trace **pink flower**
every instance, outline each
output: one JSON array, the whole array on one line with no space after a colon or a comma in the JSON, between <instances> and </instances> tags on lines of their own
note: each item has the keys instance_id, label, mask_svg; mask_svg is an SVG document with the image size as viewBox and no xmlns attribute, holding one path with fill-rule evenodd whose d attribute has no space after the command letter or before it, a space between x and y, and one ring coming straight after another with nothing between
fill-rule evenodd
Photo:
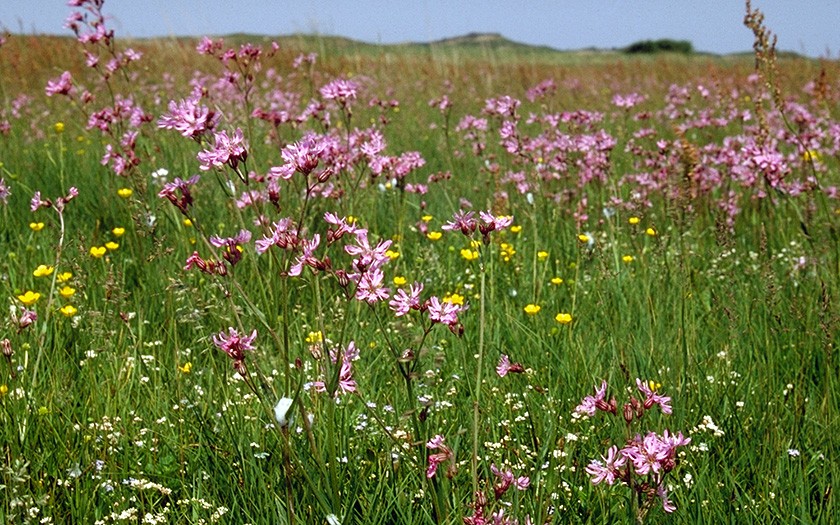
<instances>
[{"instance_id":1,"label":"pink flower","mask_svg":"<svg viewBox=\"0 0 840 525\"><path fill-rule=\"evenodd\" d=\"M489 211L485 212L480 212L480 216L484 224L480 225L479 229L483 236L487 236L490 232L504 229L510 226L513 221L513 217L509 216L495 216Z\"/></svg>"},{"instance_id":2,"label":"pink flower","mask_svg":"<svg viewBox=\"0 0 840 525\"><path fill-rule=\"evenodd\" d=\"M664 414L672 414L672 408L669 404L672 398L664 396L661 396L651 389L647 383L638 378L636 380L637 387L646 397L644 404L644 409L650 409L654 404L658 404Z\"/></svg>"},{"instance_id":3,"label":"pink flower","mask_svg":"<svg viewBox=\"0 0 840 525\"><path fill-rule=\"evenodd\" d=\"M285 180L290 180L295 173L301 173L306 177L317 168L323 149L323 145L319 144L311 137L301 141L287 145L281 152L281 156L285 162L284 166L270 168L270 173L279 177Z\"/></svg>"},{"instance_id":4,"label":"pink flower","mask_svg":"<svg viewBox=\"0 0 840 525\"><path fill-rule=\"evenodd\" d=\"M426 473L427 478L432 478L435 474L440 464L448 460L454 459L454 455L452 451L444 442L444 438L440 435L436 435L426 443L426 447L431 450L438 450L438 453L430 454L428 458L428 467Z\"/></svg>"},{"instance_id":5,"label":"pink flower","mask_svg":"<svg viewBox=\"0 0 840 525\"><path fill-rule=\"evenodd\" d=\"M303 266L308 266L313 268L317 268L320 261L314 257L314 253L320 243L320 234L314 234L311 240L302 240L302 253L297 257L295 262L289 270L288 275L291 276L299 276L302 272Z\"/></svg>"},{"instance_id":6,"label":"pink flower","mask_svg":"<svg viewBox=\"0 0 840 525\"><path fill-rule=\"evenodd\" d=\"M58 79L49 80L45 89L47 97L59 94L60 95L69 95L73 90L72 77L69 71L64 71Z\"/></svg>"},{"instance_id":7,"label":"pink flower","mask_svg":"<svg viewBox=\"0 0 840 525\"><path fill-rule=\"evenodd\" d=\"M353 264L353 268L360 272L365 272L382 267L387 262L391 259L385 254L392 244L391 240L380 241L375 247L371 247L367 234L367 230L362 229L358 229L354 232L356 239L356 244L344 246L345 252L354 257Z\"/></svg>"},{"instance_id":8,"label":"pink flower","mask_svg":"<svg viewBox=\"0 0 840 525\"><path fill-rule=\"evenodd\" d=\"M298 245L300 241L296 229L292 227L293 225L292 219L287 217L273 223L274 230L270 236L265 236L261 239L255 242L256 250L259 254L265 253L271 246L277 246L283 249L292 249Z\"/></svg>"},{"instance_id":9,"label":"pink flower","mask_svg":"<svg viewBox=\"0 0 840 525\"><path fill-rule=\"evenodd\" d=\"M357 389L357 384L352 376L352 365L350 359L344 357L341 366L339 373L337 388L333 395L337 397L340 394L344 394L353 392ZM312 383L316 391L322 393L327 391L326 384L322 381L316 381Z\"/></svg>"},{"instance_id":10,"label":"pink flower","mask_svg":"<svg viewBox=\"0 0 840 525\"><path fill-rule=\"evenodd\" d=\"M194 96L178 102L170 101L168 106L169 112L161 116L157 123L159 128L176 130L183 136L198 140L205 134L213 130L220 117L212 110L199 104L200 96Z\"/></svg>"},{"instance_id":11,"label":"pink flower","mask_svg":"<svg viewBox=\"0 0 840 525\"><path fill-rule=\"evenodd\" d=\"M500 358L499 363L496 368L497 374L501 377L505 377L509 373L521 373L525 372L524 367L519 363L511 363L508 356L506 354L502 354Z\"/></svg>"},{"instance_id":12,"label":"pink flower","mask_svg":"<svg viewBox=\"0 0 840 525\"><path fill-rule=\"evenodd\" d=\"M591 417L595 415L597 409L604 410L610 412L615 413L615 408L610 406L605 400L605 395L607 387L606 381L604 380L599 388L595 388L595 396L586 396L579 405L575 408L574 413L581 415L587 415Z\"/></svg>"},{"instance_id":13,"label":"pink flower","mask_svg":"<svg viewBox=\"0 0 840 525\"><path fill-rule=\"evenodd\" d=\"M237 264L242 259L242 246L248 243L251 238L251 232L243 229L235 237L225 238L221 238L214 235L209 238L209 242L215 247L224 249L222 256L226 260L233 266Z\"/></svg>"},{"instance_id":14,"label":"pink flower","mask_svg":"<svg viewBox=\"0 0 840 525\"><path fill-rule=\"evenodd\" d=\"M257 331L253 330L251 334L247 336L241 335L234 327L229 327L228 333L222 332L213 336L212 340L215 345L226 353L230 358L234 360L234 368L241 372L244 371L244 367L245 351L255 351L253 343L257 335Z\"/></svg>"},{"instance_id":15,"label":"pink flower","mask_svg":"<svg viewBox=\"0 0 840 525\"><path fill-rule=\"evenodd\" d=\"M213 149L203 151L198 153L197 158L201 162L200 169L207 171L214 167L221 168L228 164L231 168L236 169L239 163L247 161L247 144L245 143L243 133L241 129L237 128L232 137L229 137L225 131L214 133L215 145Z\"/></svg>"},{"instance_id":16,"label":"pink flower","mask_svg":"<svg viewBox=\"0 0 840 525\"><path fill-rule=\"evenodd\" d=\"M380 269L377 268L363 273L359 279L356 291L356 300L365 301L369 304L373 304L377 302L388 298L390 290L383 286L384 274Z\"/></svg>"},{"instance_id":17,"label":"pink flower","mask_svg":"<svg viewBox=\"0 0 840 525\"><path fill-rule=\"evenodd\" d=\"M602 457L603 462L598 460L593 460L585 469L588 474L592 477L592 483L596 485L605 481L608 485L613 485L617 477L620 477L619 469L626 464L627 458L623 455L618 454L617 446L613 446L608 449L607 457Z\"/></svg>"},{"instance_id":18,"label":"pink flower","mask_svg":"<svg viewBox=\"0 0 840 525\"><path fill-rule=\"evenodd\" d=\"M479 225L474 218L474 211L465 212L459 210L454 216L452 220L441 226L441 230L452 231L460 230L465 236L471 236Z\"/></svg>"},{"instance_id":19,"label":"pink flower","mask_svg":"<svg viewBox=\"0 0 840 525\"><path fill-rule=\"evenodd\" d=\"M417 310L421 310L420 295L424 286L420 283L416 282L410 286L410 292L407 293L404 289L398 289L393 298L388 304L398 317L405 315L412 309Z\"/></svg>"},{"instance_id":20,"label":"pink flower","mask_svg":"<svg viewBox=\"0 0 840 525\"><path fill-rule=\"evenodd\" d=\"M185 181L177 177L171 182L164 184L163 189L158 193L158 197L162 198L166 198L182 212L185 216L189 207L193 202L190 187L196 184L200 178L199 175L195 175Z\"/></svg>"},{"instance_id":21,"label":"pink flower","mask_svg":"<svg viewBox=\"0 0 840 525\"><path fill-rule=\"evenodd\" d=\"M8 197L11 196L11 192L4 179L0 177L0 200L4 205L7 204Z\"/></svg>"},{"instance_id":22,"label":"pink flower","mask_svg":"<svg viewBox=\"0 0 840 525\"><path fill-rule=\"evenodd\" d=\"M341 79L336 79L324 86L319 90L323 98L327 100L334 100L345 106L350 101L355 100L357 95L358 84L352 81Z\"/></svg>"},{"instance_id":23,"label":"pink flower","mask_svg":"<svg viewBox=\"0 0 840 525\"><path fill-rule=\"evenodd\" d=\"M429 304L428 311L430 320L434 323L446 324L452 326L458 323L458 314L461 309L458 305L441 301L438 297L432 296L429 300Z\"/></svg>"}]
</instances>

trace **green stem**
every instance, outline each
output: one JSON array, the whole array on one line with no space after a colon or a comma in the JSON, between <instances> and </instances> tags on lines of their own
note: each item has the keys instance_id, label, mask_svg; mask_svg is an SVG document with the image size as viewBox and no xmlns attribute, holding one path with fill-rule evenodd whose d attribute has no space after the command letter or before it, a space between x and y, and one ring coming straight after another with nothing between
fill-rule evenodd
<instances>
[{"instance_id":1,"label":"green stem","mask_svg":"<svg viewBox=\"0 0 840 525\"><path fill-rule=\"evenodd\" d=\"M471 468L473 494L478 493L478 450L481 390L483 377L483 364L486 302L485 300L486 284L486 273L483 261L480 265L480 301L479 334L478 352L475 390L474 395L473 418L473 434Z\"/></svg>"}]
</instances>

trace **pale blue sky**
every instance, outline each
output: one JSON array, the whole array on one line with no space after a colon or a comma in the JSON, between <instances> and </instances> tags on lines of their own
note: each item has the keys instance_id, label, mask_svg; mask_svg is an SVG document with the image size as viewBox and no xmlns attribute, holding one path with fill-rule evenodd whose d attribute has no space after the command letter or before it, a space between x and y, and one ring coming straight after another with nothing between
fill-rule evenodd
<instances>
[{"instance_id":1,"label":"pale blue sky","mask_svg":"<svg viewBox=\"0 0 840 525\"><path fill-rule=\"evenodd\" d=\"M741 0L434 0L234 0L105 0L105 12L112 16L117 35L137 37L219 35L236 32L282 35L300 32L343 36L371 43L396 43L410 41L428 41L475 32L497 32L515 41L567 50L589 47L612 48L623 47L637 40L667 38L691 40L697 50L721 53L751 50L752 35L742 24L745 7ZM765 13L767 25L778 37L778 49L795 51L812 56L840 58L840 0L754 0L753 4ZM64 0L0 0L0 25L13 32L70 34L62 25L70 10Z\"/></svg>"}]
</instances>

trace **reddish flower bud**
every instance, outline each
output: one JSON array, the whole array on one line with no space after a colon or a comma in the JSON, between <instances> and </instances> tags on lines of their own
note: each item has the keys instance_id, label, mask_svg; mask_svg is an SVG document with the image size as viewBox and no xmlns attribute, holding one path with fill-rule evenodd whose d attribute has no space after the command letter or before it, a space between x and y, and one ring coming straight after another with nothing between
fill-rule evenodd
<instances>
[{"instance_id":1,"label":"reddish flower bud","mask_svg":"<svg viewBox=\"0 0 840 525\"><path fill-rule=\"evenodd\" d=\"M625 420L628 424L632 422L634 415L635 411L630 403L625 403L623 407L623 416Z\"/></svg>"}]
</instances>

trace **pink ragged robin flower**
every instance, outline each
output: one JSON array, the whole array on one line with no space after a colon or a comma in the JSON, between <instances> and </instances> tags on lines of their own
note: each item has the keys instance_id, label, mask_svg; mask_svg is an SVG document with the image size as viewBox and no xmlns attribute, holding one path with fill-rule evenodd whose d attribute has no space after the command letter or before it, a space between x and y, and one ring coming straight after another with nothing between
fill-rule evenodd
<instances>
[{"instance_id":1,"label":"pink ragged robin flower","mask_svg":"<svg viewBox=\"0 0 840 525\"><path fill-rule=\"evenodd\" d=\"M607 387L606 381L602 380L601 387L595 387L595 396L586 396L579 405L575 408L574 413L581 415L587 415L591 417L595 415L596 410L600 410L616 414L616 401L612 398L608 403L605 398Z\"/></svg>"},{"instance_id":2,"label":"pink ragged robin flower","mask_svg":"<svg viewBox=\"0 0 840 525\"><path fill-rule=\"evenodd\" d=\"M164 184L163 189L158 193L158 197L163 198L167 198L182 214L186 215L188 209L193 202L190 187L195 185L199 180L199 175L194 175L185 181L178 177L172 181Z\"/></svg>"},{"instance_id":3,"label":"pink ragged robin flower","mask_svg":"<svg viewBox=\"0 0 840 525\"><path fill-rule=\"evenodd\" d=\"M500 358L499 362L496 368L497 374L501 377L505 377L509 373L524 373L525 370L522 364L518 363L512 363L509 358L506 354L502 354Z\"/></svg>"},{"instance_id":4,"label":"pink ragged robin flower","mask_svg":"<svg viewBox=\"0 0 840 525\"><path fill-rule=\"evenodd\" d=\"M250 335L241 335L234 327L229 327L227 334L223 331L213 336L212 340L215 345L222 350L234 361L233 366L238 372L243 373L245 369L244 365L245 355L245 351L255 351L253 343L257 336L257 329L253 330Z\"/></svg>"},{"instance_id":5,"label":"pink ragged robin flower","mask_svg":"<svg viewBox=\"0 0 840 525\"><path fill-rule=\"evenodd\" d=\"M474 218L474 212L470 211L466 212L460 210L453 215L453 219L441 226L441 230L452 231L460 231L466 236L471 236L478 226L478 222Z\"/></svg>"},{"instance_id":6,"label":"pink ragged robin flower","mask_svg":"<svg viewBox=\"0 0 840 525\"><path fill-rule=\"evenodd\" d=\"M194 95L178 102L170 101L168 106L169 112L161 116L157 123L159 128L176 130L183 136L199 141L207 133L211 132L218 122L219 116L212 110L200 104L200 96Z\"/></svg>"},{"instance_id":7,"label":"pink ragged robin flower","mask_svg":"<svg viewBox=\"0 0 840 525\"><path fill-rule=\"evenodd\" d=\"M375 268L360 275L357 285L356 294L356 299L372 304L388 298L390 293L390 289L384 286L384 274L379 268Z\"/></svg>"},{"instance_id":8,"label":"pink ragged robin flower","mask_svg":"<svg viewBox=\"0 0 840 525\"><path fill-rule=\"evenodd\" d=\"M244 163L247 159L247 147L242 130L238 128L230 138L225 130L214 134L215 144L213 148L198 153L197 157L200 162L200 169L206 171L215 167L221 168L227 165L236 170L240 162Z\"/></svg>"},{"instance_id":9,"label":"pink ragged robin flower","mask_svg":"<svg viewBox=\"0 0 840 525\"><path fill-rule=\"evenodd\" d=\"M592 478L592 483L597 485L603 481L610 485L614 484L616 479L621 477L620 468L626 464L627 458L623 455L618 453L618 447L614 445L608 449L606 458L602 456L601 460L592 460L585 470Z\"/></svg>"},{"instance_id":10,"label":"pink ragged robin flower","mask_svg":"<svg viewBox=\"0 0 840 525\"><path fill-rule=\"evenodd\" d=\"M250 241L251 237L251 232L247 230L242 229L235 237L223 238L214 235L209 238L209 242L214 246L223 250L222 257L229 262L233 267L242 259L242 247Z\"/></svg>"},{"instance_id":11,"label":"pink ragged robin flower","mask_svg":"<svg viewBox=\"0 0 840 525\"><path fill-rule=\"evenodd\" d=\"M352 364L349 358L343 357L340 368L338 382L333 396L349 393L356 391L357 385L356 381L352 378ZM326 384L322 381L319 380L312 383L313 388L318 392L322 393L327 392Z\"/></svg>"},{"instance_id":12,"label":"pink ragged robin flower","mask_svg":"<svg viewBox=\"0 0 840 525\"><path fill-rule=\"evenodd\" d=\"M11 194L11 192L4 179L0 177L0 202L5 205L8 199Z\"/></svg>"},{"instance_id":13,"label":"pink ragged robin flower","mask_svg":"<svg viewBox=\"0 0 840 525\"><path fill-rule=\"evenodd\" d=\"M411 310L419 310L423 307L420 301L420 294L423 289L422 283L416 282L410 286L410 291L408 292L401 288L397 290L389 304L390 307L398 317L405 315Z\"/></svg>"},{"instance_id":14,"label":"pink ragged robin flower","mask_svg":"<svg viewBox=\"0 0 840 525\"><path fill-rule=\"evenodd\" d=\"M325 100L333 100L342 105L346 105L349 102L356 99L357 93L359 86L356 82L339 78L334 80L320 88L319 92Z\"/></svg>"},{"instance_id":15,"label":"pink ragged robin flower","mask_svg":"<svg viewBox=\"0 0 840 525\"><path fill-rule=\"evenodd\" d=\"M672 414L672 408L670 405L671 398L666 396L659 395L650 387L648 383L638 378L636 380L637 388L645 395L645 399L643 403L645 409L650 409L654 404L658 404L664 414Z\"/></svg>"},{"instance_id":16,"label":"pink ragged robin flower","mask_svg":"<svg viewBox=\"0 0 840 525\"><path fill-rule=\"evenodd\" d=\"M45 90L48 97L55 95L70 95L74 90L72 77L69 71L64 71L58 79L53 79L48 82Z\"/></svg>"},{"instance_id":17,"label":"pink ragged robin flower","mask_svg":"<svg viewBox=\"0 0 840 525\"><path fill-rule=\"evenodd\" d=\"M426 443L426 447L431 450L437 450L438 452L429 455L428 460L428 465L426 473L427 478L431 478L435 475L440 464L449 460L454 460L454 452L444 443L444 437L440 435L436 435ZM448 469L447 476L452 477L455 467L453 462L450 462L450 468Z\"/></svg>"}]
</instances>

